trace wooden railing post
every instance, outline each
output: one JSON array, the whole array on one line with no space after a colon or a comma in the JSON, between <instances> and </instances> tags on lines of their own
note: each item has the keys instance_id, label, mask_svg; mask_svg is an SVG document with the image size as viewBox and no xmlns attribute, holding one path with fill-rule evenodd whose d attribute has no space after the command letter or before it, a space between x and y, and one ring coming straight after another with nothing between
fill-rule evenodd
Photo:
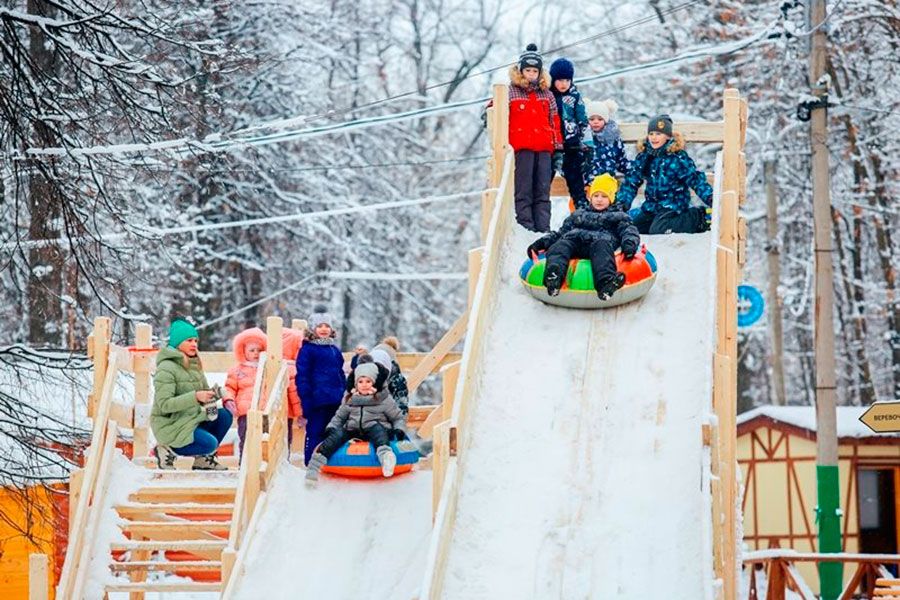
<instances>
[{"instance_id":1,"label":"wooden railing post","mask_svg":"<svg viewBox=\"0 0 900 600\"><path fill-rule=\"evenodd\" d=\"M493 163L493 175L491 179L491 187L495 188L499 186L502 177L505 155L509 148L509 87L505 84L493 84L493 102L492 113L493 121L491 135L491 140Z\"/></svg>"},{"instance_id":2,"label":"wooden railing post","mask_svg":"<svg viewBox=\"0 0 900 600\"><path fill-rule=\"evenodd\" d=\"M148 456L149 450L150 384L150 374L153 355L143 352L136 352L134 359L134 401L133 460ZM152 332L152 327L145 323L141 323L136 326L135 342L138 349L147 349L151 348Z\"/></svg>"},{"instance_id":3,"label":"wooden railing post","mask_svg":"<svg viewBox=\"0 0 900 600\"><path fill-rule=\"evenodd\" d=\"M283 346L282 337L283 321L281 317L273 316L267 318L266 324L267 342L267 346L266 350L267 356L265 366L263 399L272 389L282 362Z\"/></svg>"},{"instance_id":4,"label":"wooden railing post","mask_svg":"<svg viewBox=\"0 0 900 600\"><path fill-rule=\"evenodd\" d=\"M35 553L29 556L29 600L49 600L49 582L48 555Z\"/></svg>"},{"instance_id":5,"label":"wooden railing post","mask_svg":"<svg viewBox=\"0 0 900 600\"><path fill-rule=\"evenodd\" d=\"M94 321L94 327L92 332L89 336L88 346L89 354L93 363L93 386L88 398L88 416L92 418L96 415L96 407L101 394L108 364L111 323L109 317L96 317Z\"/></svg>"}]
</instances>

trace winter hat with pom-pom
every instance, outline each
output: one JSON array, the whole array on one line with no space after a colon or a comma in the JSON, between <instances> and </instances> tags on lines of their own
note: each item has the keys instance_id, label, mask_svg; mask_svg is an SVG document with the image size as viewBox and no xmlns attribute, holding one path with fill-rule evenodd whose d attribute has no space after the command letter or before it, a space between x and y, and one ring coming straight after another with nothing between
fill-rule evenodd
<instances>
[{"instance_id":1,"label":"winter hat with pom-pom","mask_svg":"<svg viewBox=\"0 0 900 600\"><path fill-rule=\"evenodd\" d=\"M327 308L323 305L317 305L307 319L309 328L313 330L320 325L326 324L334 330L333 317L327 312Z\"/></svg>"},{"instance_id":2,"label":"winter hat with pom-pom","mask_svg":"<svg viewBox=\"0 0 900 600\"><path fill-rule=\"evenodd\" d=\"M525 51L519 57L518 64L520 71L528 67L536 68L540 71L543 65L543 60L536 44L530 42L527 46Z\"/></svg>"},{"instance_id":3,"label":"winter hat with pom-pom","mask_svg":"<svg viewBox=\"0 0 900 600\"><path fill-rule=\"evenodd\" d=\"M567 80L574 80L574 66L572 62L565 58L558 58L549 66L549 71L552 81L560 79Z\"/></svg>"},{"instance_id":4,"label":"winter hat with pom-pom","mask_svg":"<svg viewBox=\"0 0 900 600\"><path fill-rule=\"evenodd\" d=\"M396 352L398 352L400 348L400 343L398 338L394 336L386 336L380 343L388 347L393 350L388 352L392 354L392 358L396 359Z\"/></svg>"},{"instance_id":5,"label":"winter hat with pom-pom","mask_svg":"<svg viewBox=\"0 0 900 600\"><path fill-rule=\"evenodd\" d=\"M600 117L605 121L609 122L615 115L618 107L618 105L612 98L600 101L590 101L586 103L587 114L588 118L595 115Z\"/></svg>"},{"instance_id":6,"label":"winter hat with pom-pom","mask_svg":"<svg viewBox=\"0 0 900 600\"><path fill-rule=\"evenodd\" d=\"M378 345L372 350L371 354L373 361L386 369L386 371L390 372L392 368L392 358L384 345Z\"/></svg>"}]
</instances>

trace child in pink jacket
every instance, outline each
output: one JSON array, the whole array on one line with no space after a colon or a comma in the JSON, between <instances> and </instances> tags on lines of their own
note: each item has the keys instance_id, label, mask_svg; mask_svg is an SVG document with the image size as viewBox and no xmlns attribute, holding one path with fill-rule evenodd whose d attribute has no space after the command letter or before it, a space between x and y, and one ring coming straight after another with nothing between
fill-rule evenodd
<instances>
[{"instance_id":1,"label":"child in pink jacket","mask_svg":"<svg viewBox=\"0 0 900 600\"><path fill-rule=\"evenodd\" d=\"M224 406L238 418L239 452L242 457L246 433L247 421L247 414L251 407L253 395L259 364L260 353L265 351L267 343L266 335L261 329L253 327L240 332L233 341L233 349L237 364L228 370L224 393Z\"/></svg>"}]
</instances>

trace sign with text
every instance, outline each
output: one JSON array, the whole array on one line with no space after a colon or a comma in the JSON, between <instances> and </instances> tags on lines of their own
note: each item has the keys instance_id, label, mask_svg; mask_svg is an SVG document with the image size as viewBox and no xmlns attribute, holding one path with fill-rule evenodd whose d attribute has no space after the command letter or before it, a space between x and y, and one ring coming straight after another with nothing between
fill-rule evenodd
<instances>
[{"instance_id":1,"label":"sign with text","mask_svg":"<svg viewBox=\"0 0 900 600\"><path fill-rule=\"evenodd\" d=\"M859 420L866 425L873 431L877 433L883 433L900 432L900 402L877 402L869 406L865 412L860 416Z\"/></svg>"}]
</instances>

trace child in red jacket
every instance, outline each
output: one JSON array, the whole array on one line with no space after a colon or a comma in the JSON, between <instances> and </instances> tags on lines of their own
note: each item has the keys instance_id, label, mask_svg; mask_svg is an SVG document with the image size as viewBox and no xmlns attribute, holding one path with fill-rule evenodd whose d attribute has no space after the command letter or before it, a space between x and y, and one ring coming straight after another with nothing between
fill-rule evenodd
<instances>
[{"instance_id":1,"label":"child in red jacket","mask_svg":"<svg viewBox=\"0 0 900 600\"><path fill-rule=\"evenodd\" d=\"M542 56L538 53L536 44L529 44L517 63L510 70L509 103L509 142L515 152L515 206L517 222L527 229L538 232L549 232L551 208L549 197L552 174L552 152L563 149L558 111L555 99L550 89L550 76L543 68Z\"/></svg>"},{"instance_id":2,"label":"child in red jacket","mask_svg":"<svg viewBox=\"0 0 900 600\"><path fill-rule=\"evenodd\" d=\"M233 349L237 364L228 370L224 391L224 406L238 418L239 451L242 456L246 433L247 421L247 414L250 409L259 365L260 353L266 349L267 341L266 335L261 329L254 327L240 332L233 341Z\"/></svg>"}]
</instances>

